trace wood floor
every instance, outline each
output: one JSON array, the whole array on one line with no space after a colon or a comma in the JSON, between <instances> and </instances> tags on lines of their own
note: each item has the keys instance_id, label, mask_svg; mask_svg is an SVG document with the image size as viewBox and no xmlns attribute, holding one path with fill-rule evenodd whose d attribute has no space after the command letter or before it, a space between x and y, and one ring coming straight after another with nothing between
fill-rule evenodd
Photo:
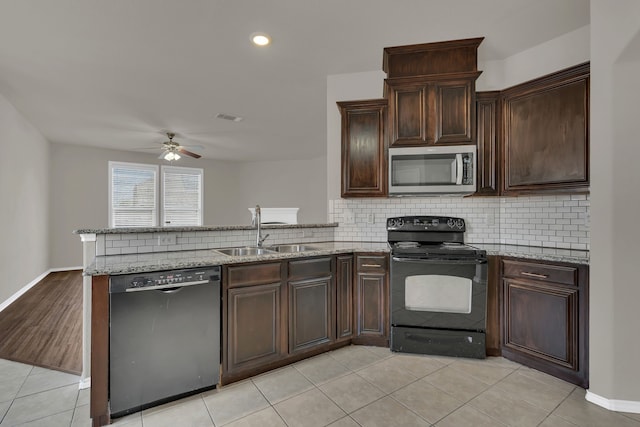
<instances>
[{"instance_id":1,"label":"wood floor","mask_svg":"<svg viewBox=\"0 0 640 427\"><path fill-rule=\"evenodd\" d=\"M82 368L82 275L80 270L51 273L0 313L0 358L16 361L75 374L81 374Z\"/></svg>"}]
</instances>

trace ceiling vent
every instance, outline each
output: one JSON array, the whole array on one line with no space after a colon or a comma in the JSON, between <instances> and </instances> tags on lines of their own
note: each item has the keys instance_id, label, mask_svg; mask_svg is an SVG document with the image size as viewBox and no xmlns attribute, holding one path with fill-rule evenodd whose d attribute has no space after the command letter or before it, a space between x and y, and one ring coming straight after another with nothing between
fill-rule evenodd
<instances>
[{"instance_id":1,"label":"ceiling vent","mask_svg":"<svg viewBox=\"0 0 640 427\"><path fill-rule=\"evenodd\" d=\"M233 115L229 114L219 113L216 116L216 118L232 121L237 122L239 122L243 120L243 117Z\"/></svg>"}]
</instances>

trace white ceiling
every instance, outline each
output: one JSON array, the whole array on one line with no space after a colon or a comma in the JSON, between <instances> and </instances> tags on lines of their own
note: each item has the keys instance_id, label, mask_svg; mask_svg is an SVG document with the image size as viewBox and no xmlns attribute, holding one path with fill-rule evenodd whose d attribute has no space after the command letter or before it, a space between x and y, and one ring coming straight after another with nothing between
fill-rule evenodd
<instances>
[{"instance_id":1,"label":"white ceiling","mask_svg":"<svg viewBox=\"0 0 640 427\"><path fill-rule=\"evenodd\" d=\"M205 158L236 160L299 159L323 156L326 150L326 76L334 74L381 70L383 47L485 36L478 53L482 60L498 60L589 24L589 0L155 0L2 0L0 7L0 92L51 142L131 150L151 146L164 140L163 131L175 131L178 143L204 145L202 153ZM257 48L248 41L251 32L268 32L274 40L269 48ZM214 118L219 112L245 117L239 124Z\"/></svg>"}]
</instances>

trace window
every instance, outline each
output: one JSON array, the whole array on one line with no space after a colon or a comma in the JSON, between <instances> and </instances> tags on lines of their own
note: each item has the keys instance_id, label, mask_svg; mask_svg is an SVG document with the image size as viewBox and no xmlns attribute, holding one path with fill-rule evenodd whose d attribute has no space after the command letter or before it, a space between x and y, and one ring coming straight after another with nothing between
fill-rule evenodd
<instances>
[{"instance_id":1,"label":"window","mask_svg":"<svg viewBox=\"0 0 640 427\"><path fill-rule=\"evenodd\" d=\"M203 170L194 168L162 166L162 201L163 224L167 226L183 226L202 225L202 186Z\"/></svg>"},{"instance_id":2,"label":"window","mask_svg":"<svg viewBox=\"0 0 640 427\"><path fill-rule=\"evenodd\" d=\"M198 226L202 224L203 169L116 162L109 162L109 223L111 227L149 227L158 226L161 218L161 225L172 226Z\"/></svg>"}]
</instances>

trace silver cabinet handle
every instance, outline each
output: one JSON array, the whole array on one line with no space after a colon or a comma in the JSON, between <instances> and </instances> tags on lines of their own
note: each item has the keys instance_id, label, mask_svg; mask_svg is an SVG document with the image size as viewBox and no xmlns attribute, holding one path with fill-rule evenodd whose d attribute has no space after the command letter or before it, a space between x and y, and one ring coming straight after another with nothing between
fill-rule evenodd
<instances>
[{"instance_id":1,"label":"silver cabinet handle","mask_svg":"<svg viewBox=\"0 0 640 427\"><path fill-rule=\"evenodd\" d=\"M373 267L380 268L383 266L379 264L362 264L362 267Z\"/></svg>"},{"instance_id":2,"label":"silver cabinet handle","mask_svg":"<svg viewBox=\"0 0 640 427\"><path fill-rule=\"evenodd\" d=\"M533 277L536 278L545 279L549 277L548 275L532 273L528 272L521 272L521 276L522 275L529 277Z\"/></svg>"}]
</instances>

